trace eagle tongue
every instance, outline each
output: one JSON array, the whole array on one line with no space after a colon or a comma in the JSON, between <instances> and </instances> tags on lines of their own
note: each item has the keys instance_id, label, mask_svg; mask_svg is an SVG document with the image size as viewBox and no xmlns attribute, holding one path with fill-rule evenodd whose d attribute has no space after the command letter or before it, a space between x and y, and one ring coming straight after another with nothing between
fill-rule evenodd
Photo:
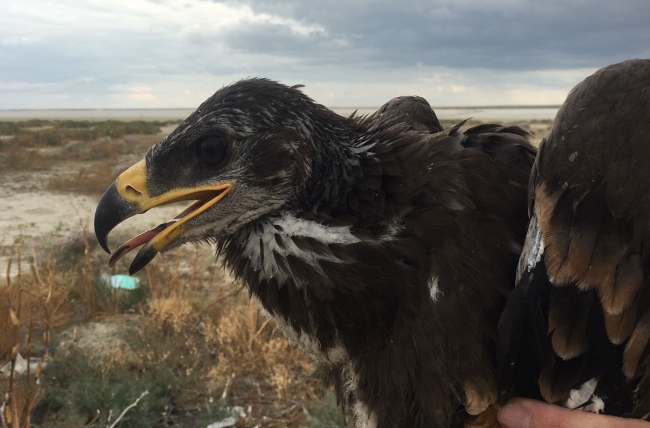
<instances>
[{"instance_id":1,"label":"eagle tongue","mask_svg":"<svg viewBox=\"0 0 650 428\"><path fill-rule=\"evenodd\" d=\"M162 224L161 224L140 234L123 244L113 253L108 262L108 266L112 268L122 257L134 249L149 242L157 235L165 229L176 222L178 220L173 220Z\"/></svg>"}]
</instances>

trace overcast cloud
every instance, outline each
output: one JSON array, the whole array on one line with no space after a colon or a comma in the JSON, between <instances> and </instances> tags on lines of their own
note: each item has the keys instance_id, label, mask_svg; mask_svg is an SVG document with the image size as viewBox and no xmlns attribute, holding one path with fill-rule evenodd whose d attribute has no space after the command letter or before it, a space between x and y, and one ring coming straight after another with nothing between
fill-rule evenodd
<instances>
[{"instance_id":1,"label":"overcast cloud","mask_svg":"<svg viewBox=\"0 0 650 428\"><path fill-rule=\"evenodd\" d=\"M404 5L397 1L291 0L100 0L90 1L56 0L5 1L0 16L0 108L194 107L221 86L248 76L269 77L289 84L304 83L306 92L318 101L329 106L374 106L400 94L424 95L433 105L554 104L562 102L569 88L601 66L629 58L650 57L650 2L646 0L428 0L416 0Z\"/></svg>"}]
</instances>

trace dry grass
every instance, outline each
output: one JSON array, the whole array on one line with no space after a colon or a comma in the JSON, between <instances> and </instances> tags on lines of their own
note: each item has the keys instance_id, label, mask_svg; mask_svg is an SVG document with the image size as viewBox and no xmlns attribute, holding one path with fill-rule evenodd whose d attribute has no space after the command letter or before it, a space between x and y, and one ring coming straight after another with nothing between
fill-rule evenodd
<instances>
[{"instance_id":1,"label":"dry grass","mask_svg":"<svg viewBox=\"0 0 650 428\"><path fill-rule=\"evenodd\" d=\"M13 279L7 274L4 285L0 290L0 359L10 358L11 364L8 372L0 385L4 386L5 392L0 400L0 418L4 427L17 428L26 428L31 426L31 413L42 397L43 391L39 382L44 364L48 358L48 349L52 328L65 324L69 319L64 308L68 291L60 285L65 282L65 277L49 261L41 268L34 261L31 265L30 275L21 275ZM16 363L19 353L29 362L36 351L39 358L35 368L28 363L23 377L16 372Z\"/></svg>"},{"instance_id":2,"label":"dry grass","mask_svg":"<svg viewBox=\"0 0 650 428\"><path fill-rule=\"evenodd\" d=\"M232 302L224 307L219 317L212 320L205 320L200 324L207 343L213 347L218 356L218 364L209 370L208 379L212 389L239 402L243 401L252 405L254 411L245 418L245 426L254 426L258 424L281 427L304 426L306 408L323 393L319 380L314 375L314 366L304 353L288 342L282 334L275 330L273 322L261 314L261 307L257 302L248 300L246 296L236 296Z\"/></svg>"},{"instance_id":3,"label":"dry grass","mask_svg":"<svg viewBox=\"0 0 650 428\"><path fill-rule=\"evenodd\" d=\"M55 175L50 178L47 186L49 190L61 192L71 192L92 195L100 195L105 191L108 186L114 182L118 175L110 166L101 166L93 170L84 167L80 168L76 174L63 176L61 175Z\"/></svg>"},{"instance_id":4,"label":"dry grass","mask_svg":"<svg viewBox=\"0 0 650 428\"><path fill-rule=\"evenodd\" d=\"M113 174L87 172L105 168L112 169L118 164L121 156L129 154L142 154L150 146L162 138L161 128L175 122L150 122L140 121L128 122L108 121L98 122L76 121L51 121L34 120L22 122L0 122L0 162L0 172L44 170L59 162L69 162L84 163L83 168L79 169L79 179L90 179L91 186L101 183L103 178ZM74 182L74 177L58 177L50 184L51 190L79 191L89 193Z\"/></svg>"},{"instance_id":5,"label":"dry grass","mask_svg":"<svg viewBox=\"0 0 650 428\"><path fill-rule=\"evenodd\" d=\"M7 148L4 152L0 153L0 168L5 171L26 170L24 169L35 170L40 170L47 169L51 164L51 160L46 157L42 156L36 151L26 149L19 145L15 145Z\"/></svg>"},{"instance_id":6,"label":"dry grass","mask_svg":"<svg viewBox=\"0 0 650 428\"><path fill-rule=\"evenodd\" d=\"M156 260L141 275L141 297L131 302L133 294L110 288L98 277L106 256L93 252L84 226L85 252L68 270L61 269L50 259L39 261L35 251L29 257L21 256L21 265L30 257L29 268L22 267L20 277L7 277L0 284L0 360L14 360L17 353L39 357L50 365L37 375L16 377L10 382L0 375L0 395L9 397L4 410L7 428L27 428L36 413L40 427L78 426L80 420L89 427L108 427L107 415L114 417L146 389L150 392L137 407L130 410L118 426L157 427L168 426L189 427L213 414L224 414L223 406L241 406L247 410L237 426L302 427L307 424L307 410L323 393L312 364L302 352L288 342L261 313L259 304L251 300L239 284L233 283L214 267L213 257L194 249L182 249L169 260ZM93 354L80 345L81 330L89 325L124 326L121 346L108 346ZM50 330L58 338L63 330L72 338L64 347L58 339L49 345ZM180 415L194 415L184 422L180 422ZM120 401L113 395L122 390Z\"/></svg>"},{"instance_id":7,"label":"dry grass","mask_svg":"<svg viewBox=\"0 0 650 428\"><path fill-rule=\"evenodd\" d=\"M112 120L98 121L58 120L35 120L13 122L9 121L0 121L0 135L7 137L13 137L9 140L24 147L55 146L64 145L70 141L78 141L89 142L103 137L120 138L129 135L155 135L160 133L161 127L176 123L178 121L116 121Z\"/></svg>"},{"instance_id":8,"label":"dry grass","mask_svg":"<svg viewBox=\"0 0 650 428\"><path fill-rule=\"evenodd\" d=\"M21 274L17 277L13 278L6 276L4 285L0 287L0 359L4 359L19 341L20 336L25 333L26 326L43 323L42 327L52 328L63 325L70 320L63 307L68 295L68 290L64 285L71 274L59 271L50 261L46 261L42 267L35 262L31 264L29 274Z\"/></svg>"},{"instance_id":9,"label":"dry grass","mask_svg":"<svg viewBox=\"0 0 650 428\"><path fill-rule=\"evenodd\" d=\"M178 334L188 323L190 318L196 310L188 299L173 296L171 297L153 299L149 303L147 309L148 315L165 331L172 331Z\"/></svg>"}]
</instances>

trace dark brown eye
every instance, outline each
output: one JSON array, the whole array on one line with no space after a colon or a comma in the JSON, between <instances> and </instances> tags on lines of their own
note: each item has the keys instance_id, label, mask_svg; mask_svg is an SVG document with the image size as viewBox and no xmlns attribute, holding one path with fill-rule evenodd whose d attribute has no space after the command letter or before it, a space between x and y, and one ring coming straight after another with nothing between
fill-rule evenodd
<instances>
[{"instance_id":1,"label":"dark brown eye","mask_svg":"<svg viewBox=\"0 0 650 428\"><path fill-rule=\"evenodd\" d=\"M227 152L227 142L222 136L209 136L196 142L196 154L198 158L207 164L214 166L221 165L226 158Z\"/></svg>"}]
</instances>

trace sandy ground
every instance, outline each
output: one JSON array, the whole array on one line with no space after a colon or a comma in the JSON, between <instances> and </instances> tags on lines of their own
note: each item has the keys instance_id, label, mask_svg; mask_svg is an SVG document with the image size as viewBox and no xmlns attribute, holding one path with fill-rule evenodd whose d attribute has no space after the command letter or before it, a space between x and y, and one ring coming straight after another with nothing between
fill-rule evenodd
<instances>
[{"instance_id":1,"label":"sandy ground","mask_svg":"<svg viewBox=\"0 0 650 428\"><path fill-rule=\"evenodd\" d=\"M84 225L88 226L89 232L92 233L93 217L98 198L70 193L55 193L47 189L46 184L51 176L77 170L81 166L75 163L74 168L64 164L59 164L46 171L6 173L0 176L0 274L5 275L9 258L15 258L20 246L25 254L31 254L31 247L48 248L72 235L82 233ZM138 233L172 218L181 212L188 203L162 207L134 217L117 227L111 234L111 247L115 248L121 243L117 239ZM14 262L11 271L12 276L17 273L17 267Z\"/></svg>"}]
</instances>

